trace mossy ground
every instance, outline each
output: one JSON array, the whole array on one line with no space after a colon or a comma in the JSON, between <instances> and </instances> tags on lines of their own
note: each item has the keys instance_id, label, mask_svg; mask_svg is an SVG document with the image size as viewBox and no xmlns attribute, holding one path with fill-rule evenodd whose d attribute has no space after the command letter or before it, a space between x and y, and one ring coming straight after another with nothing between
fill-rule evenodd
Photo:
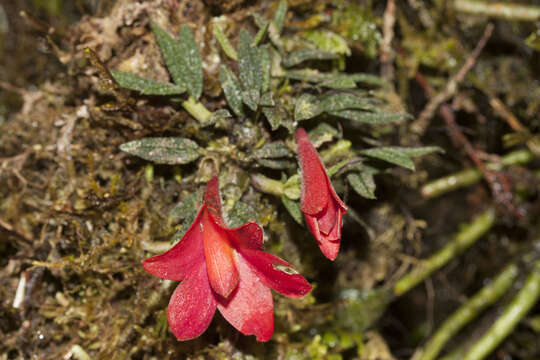
<instances>
[{"instance_id":1,"label":"mossy ground","mask_svg":"<svg viewBox=\"0 0 540 360\"><path fill-rule=\"evenodd\" d=\"M494 200L484 182L434 200L424 200L417 189L426 181L473 165L464 153L452 143L442 118L436 116L421 139L410 131L410 121L395 127L385 127L366 134L402 145L440 145L447 153L430 156L416 162L416 173L397 168L377 176L377 200L364 200L342 183L337 184L351 210L345 220L341 253L334 263L323 258L309 233L293 221L279 201L250 189L244 168L223 166L236 189L256 211L258 222L265 227L266 247L290 261L316 288L304 299L289 299L275 294L276 333L270 342L263 344L240 334L218 315L200 339L178 343L167 328L166 305L175 284L154 278L142 269L140 261L166 246L179 228L168 216L176 205L204 184L205 167L154 165L119 151L120 144L147 136L190 136L226 149L229 140L244 147L259 140L258 128L237 126L219 140L171 102L157 97L138 97L133 110L105 111L103 105L120 101L114 93L103 91L97 72L84 57L83 49L90 46L108 67L168 82L168 76L149 26L150 19L176 31L183 22L192 24L205 61L205 102L212 110L225 106L218 79L218 67L213 57L219 51L208 25L213 16L224 15L238 25L254 28L251 13L272 14L277 3L249 1L60 1L0 1L9 24L0 28L0 307L0 359L169 359L190 358L231 359L406 359L451 311L512 259L524 252L538 252L538 164L511 167L504 174L513 186L512 196L524 211L519 220L501 209L497 225L483 241L412 291L390 303L386 290L406 269L406 265L439 249L460 226ZM532 134L539 132L540 83L538 79L539 52L524 40L538 29L533 23L493 19L496 29L477 63L454 96L452 105L460 126L480 153L491 159L506 152L502 137L513 131L493 103L499 98ZM417 116L429 99L414 78L418 72L424 75L436 92L441 90L471 52L489 19L459 14L444 1L399 1L394 44L396 54L394 87L385 88L385 97L394 108ZM337 8L328 1L290 1L289 28L308 30L319 28L341 31L353 51L342 66L349 71L379 73L379 51L384 3L365 0L350 6L344 1L342 18L331 18ZM538 306L499 349L496 356L530 359L539 358ZM497 314L496 308L469 330L482 331ZM471 334L467 330L450 344L450 349ZM47 39L42 23L57 29ZM24 9L34 20L20 18L19 11ZM352 134L360 144L366 131ZM22 299L15 297L23 281ZM235 38L239 28L233 26L230 37Z\"/></svg>"}]
</instances>

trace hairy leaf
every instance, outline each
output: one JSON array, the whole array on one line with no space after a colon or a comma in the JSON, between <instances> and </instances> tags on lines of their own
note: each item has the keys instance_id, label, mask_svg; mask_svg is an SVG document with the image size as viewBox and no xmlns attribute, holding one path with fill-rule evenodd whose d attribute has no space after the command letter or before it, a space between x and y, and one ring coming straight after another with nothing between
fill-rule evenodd
<instances>
[{"instance_id":1,"label":"hairy leaf","mask_svg":"<svg viewBox=\"0 0 540 360\"><path fill-rule=\"evenodd\" d=\"M340 56L336 54L331 52L308 48L303 48L305 49L300 49L293 52L283 61L283 65L287 67L291 67L301 63L308 60L330 60L335 59Z\"/></svg>"},{"instance_id":2,"label":"hairy leaf","mask_svg":"<svg viewBox=\"0 0 540 360\"><path fill-rule=\"evenodd\" d=\"M309 119L319 115L324 111L316 97L310 94L302 94L297 100L295 106L294 117L296 121L299 121Z\"/></svg>"},{"instance_id":3,"label":"hairy leaf","mask_svg":"<svg viewBox=\"0 0 540 360\"><path fill-rule=\"evenodd\" d=\"M333 79L326 80L317 84L318 86L333 89L343 90L346 89L352 89L356 88L356 83L351 79L347 77L337 77Z\"/></svg>"},{"instance_id":4,"label":"hairy leaf","mask_svg":"<svg viewBox=\"0 0 540 360\"><path fill-rule=\"evenodd\" d=\"M184 87L170 83L164 83L145 78L129 73L111 71L111 74L118 83L122 87L138 91L142 94L147 95L176 95L184 93L186 90Z\"/></svg>"},{"instance_id":5,"label":"hairy leaf","mask_svg":"<svg viewBox=\"0 0 540 360\"><path fill-rule=\"evenodd\" d=\"M287 1L283 0L281 0L278 5L276 9L272 23L276 30L277 34L281 33L282 30L285 22L285 18L288 6Z\"/></svg>"},{"instance_id":6,"label":"hairy leaf","mask_svg":"<svg viewBox=\"0 0 540 360\"><path fill-rule=\"evenodd\" d=\"M305 32L302 36L317 46L318 49L325 51L348 56L351 54L351 51L347 44L347 42L344 38L337 34L331 31L327 30L312 30Z\"/></svg>"},{"instance_id":7,"label":"hairy leaf","mask_svg":"<svg viewBox=\"0 0 540 360\"><path fill-rule=\"evenodd\" d=\"M198 47L195 41L194 35L188 25L184 24L180 29L179 34L179 48L183 55L177 60L181 63L180 70L186 86L188 91L193 98L197 99L201 96L203 88L203 79L202 58Z\"/></svg>"},{"instance_id":8,"label":"hairy leaf","mask_svg":"<svg viewBox=\"0 0 540 360\"><path fill-rule=\"evenodd\" d=\"M183 138L144 138L142 139L133 141L120 145L120 150L153 162L160 164L187 164L197 159L200 155L198 151L199 147L194 141Z\"/></svg>"},{"instance_id":9,"label":"hairy leaf","mask_svg":"<svg viewBox=\"0 0 540 360\"><path fill-rule=\"evenodd\" d=\"M425 155L437 152L440 153L444 153L443 149L437 146L426 146L426 147L404 148L399 148L402 152L406 154L410 157L416 157Z\"/></svg>"},{"instance_id":10,"label":"hairy leaf","mask_svg":"<svg viewBox=\"0 0 540 360\"><path fill-rule=\"evenodd\" d=\"M366 99L359 97L353 94L349 93L338 93L325 96L321 102L321 107L327 112L339 111L348 109L352 109L371 110L376 108Z\"/></svg>"},{"instance_id":11,"label":"hairy leaf","mask_svg":"<svg viewBox=\"0 0 540 360\"><path fill-rule=\"evenodd\" d=\"M194 220L198 212L200 205L202 201L202 195L199 191L195 191L190 193L178 204L171 210L169 217L169 221L173 224L175 224L182 220L185 225L186 223L188 227Z\"/></svg>"},{"instance_id":12,"label":"hairy leaf","mask_svg":"<svg viewBox=\"0 0 540 360\"><path fill-rule=\"evenodd\" d=\"M259 101L264 76L262 66L262 58L260 48L250 46L253 41L251 36L246 30L242 29L239 34L238 47L238 63L240 80L243 87L242 97L245 104L256 112Z\"/></svg>"},{"instance_id":13,"label":"hairy leaf","mask_svg":"<svg viewBox=\"0 0 540 360\"><path fill-rule=\"evenodd\" d=\"M294 162L290 160L284 159L263 159L257 158L256 161L262 166L267 167L272 169L281 170L291 169L294 168Z\"/></svg>"},{"instance_id":14,"label":"hairy leaf","mask_svg":"<svg viewBox=\"0 0 540 360\"><path fill-rule=\"evenodd\" d=\"M151 25L162 54L164 61L171 76L175 84L185 87L187 90L187 85L183 76L184 72L182 68L185 65L179 60L184 55L178 42L167 32L156 23L151 22Z\"/></svg>"},{"instance_id":15,"label":"hairy leaf","mask_svg":"<svg viewBox=\"0 0 540 360\"><path fill-rule=\"evenodd\" d=\"M407 168L414 171L414 164L409 156L403 148L397 147L380 147L378 148L373 148L360 151L361 154L374 158L378 159L400 166Z\"/></svg>"},{"instance_id":16,"label":"hairy leaf","mask_svg":"<svg viewBox=\"0 0 540 360\"><path fill-rule=\"evenodd\" d=\"M237 61L238 57L237 52L229 41L228 39L221 28L218 24L213 24L213 32L214 36L217 40L225 54L230 58L235 61Z\"/></svg>"},{"instance_id":17,"label":"hairy leaf","mask_svg":"<svg viewBox=\"0 0 540 360\"><path fill-rule=\"evenodd\" d=\"M279 106L269 107L263 107L262 110L267 119L270 124L272 130L276 130L282 123L282 121L285 117L287 115L285 111L282 107L278 105Z\"/></svg>"},{"instance_id":18,"label":"hairy leaf","mask_svg":"<svg viewBox=\"0 0 540 360\"><path fill-rule=\"evenodd\" d=\"M376 185L374 179L374 175L376 172L376 170L372 168L365 168L358 172L352 172L347 175L347 179L349 183L355 191L361 196L368 199L376 199L375 193Z\"/></svg>"},{"instance_id":19,"label":"hairy leaf","mask_svg":"<svg viewBox=\"0 0 540 360\"><path fill-rule=\"evenodd\" d=\"M235 74L231 71L227 65L223 64L220 67L220 74L219 74L221 86L223 90L226 99L229 106L237 116L243 117L244 115L242 97L242 89L240 83L237 78Z\"/></svg>"},{"instance_id":20,"label":"hairy leaf","mask_svg":"<svg viewBox=\"0 0 540 360\"><path fill-rule=\"evenodd\" d=\"M334 137L338 135L338 131L334 128L326 123L321 122L314 129L309 132L309 137L311 142L316 148L326 142L330 141Z\"/></svg>"},{"instance_id":21,"label":"hairy leaf","mask_svg":"<svg viewBox=\"0 0 540 360\"><path fill-rule=\"evenodd\" d=\"M272 158L289 157L291 154L290 150L287 147L282 141L272 141L274 142L269 142L263 145L261 148L254 151L253 155L257 158L263 159Z\"/></svg>"},{"instance_id":22,"label":"hairy leaf","mask_svg":"<svg viewBox=\"0 0 540 360\"><path fill-rule=\"evenodd\" d=\"M300 205L299 201L295 201L290 199L286 196L283 195L281 198L283 204L289 213L298 224L303 225L303 216Z\"/></svg>"},{"instance_id":23,"label":"hairy leaf","mask_svg":"<svg viewBox=\"0 0 540 360\"><path fill-rule=\"evenodd\" d=\"M328 113L334 116L343 118L355 121L355 122L371 124L381 124L399 122L403 120L408 117L408 115L399 113L392 113L380 110L372 111L350 110L342 110L338 111L332 111Z\"/></svg>"},{"instance_id":24,"label":"hairy leaf","mask_svg":"<svg viewBox=\"0 0 540 360\"><path fill-rule=\"evenodd\" d=\"M252 221L256 221L257 215L256 211L252 207L245 203L240 201L236 201L233 207L228 213L228 218L227 225L232 228L238 227L248 222Z\"/></svg>"}]
</instances>

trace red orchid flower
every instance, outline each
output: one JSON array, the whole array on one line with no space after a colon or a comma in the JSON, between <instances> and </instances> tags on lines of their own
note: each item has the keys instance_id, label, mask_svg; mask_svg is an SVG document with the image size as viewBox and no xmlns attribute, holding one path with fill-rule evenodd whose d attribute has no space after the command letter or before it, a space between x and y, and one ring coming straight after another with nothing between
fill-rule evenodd
<instances>
[{"instance_id":1,"label":"red orchid flower","mask_svg":"<svg viewBox=\"0 0 540 360\"><path fill-rule=\"evenodd\" d=\"M146 271L161 278L176 281L182 281L175 290L170 300L168 308L168 323L177 340L187 340L197 337L207 329L217 308L228 322L245 335L256 335L257 341L268 341L273 333L273 301L270 287L288 297L300 297L308 293L312 287L301 275L288 273L279 269L291 266L287 262L269 253L261 251L263 240L262 229L253 221L236 228L232 229L226 227L222 218L218 180L215 176L207 185L202 205L195 220L179 243L163 254L151 257L142 262Z\"/></svg>"},{"instance_id":2,"label":"red orchid flower","mask_svg":"<svg viewBox=\"0 0 540 360\"><path fill-rule=\"evenodd\" d=\"M309 140L307 133L302 127L296 130L296 137L298 148L298 154L301 171L302 186L301 187L301 209L308 227L315 237L322 252L325 256L331 260L335 259L339 251L341 235L342 217L347 211L346 205L340 200L333 187L327 174L324 166L316 150Z\"/></svg>"}]
</instances>

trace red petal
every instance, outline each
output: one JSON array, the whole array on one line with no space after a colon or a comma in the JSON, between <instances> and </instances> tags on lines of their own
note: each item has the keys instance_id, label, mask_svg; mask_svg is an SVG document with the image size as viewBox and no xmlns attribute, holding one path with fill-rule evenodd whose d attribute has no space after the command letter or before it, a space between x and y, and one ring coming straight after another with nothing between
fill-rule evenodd
<instances>
[{"instance_id":1,"label":"red petal","mask_svg":"<svg viewBox=\"0 0 540 360\"><path fill-rule=\"evenodd\" d=\"M236 248L245 248L259 250L263 247L263 235L262 230L259 225L254 222L249 222L237 228L231 229L225 228L233 241Z\"/></svg>"},{"instance_id":2,"label":"red petal","mask_svg":"<svg viewBox=\"0 0 540 360\"><path fill-rule=\"evenodd\" d=\"M241 250L240 256L242 256L246 259L262 281L267 285L283 295L291 297L300 297L306 295L313 287L299 274L290 274L275 268L274 265L280 265L286 267L291 267L291 265L282 259L272 254L257 250L246 250Z\"/></svg>"},{"instance_id":3,"label":"red petal","mask_svg":"<svg viewBox=\"0 0 540 360\"><path fill-rule=\"evenodd\" d=\"M331 260L335 260L338 254L340 245L340 239L332 240L320 232L318 224L317 219L311 215L305 214L304 218L308 227L316 239L320 249L324 256ZM339 226L334 227L334 231L338 231L335 229L339 229L339 234L340 234L341 224L341 217L339 217Z\"/></svg>"},{"instance_id":4,"label":"red petal","mask_svg":"<svg viewBox=\"0 0 540 360\"><path fill-rule=\"evenodd\" d=\"M337 218L339 211L333 198L328 201L327 207L319 214L315 215L317 219L319 228L323 235L328 235L335 227L336 223L338 220Z\"/></svg>"},{"instance_id":5,"label":"red petal","mask_svg":"<svg viewBox=\"0 0 540 360\"><path fill-rule=\"evenodd\" d=\"M322 163L316 150L310 142L306 132L303 128L299 128L296 133L296 137L298 148L298 154L300 166L302 173L301 204L301 210L305 213L314 215L321 212L326 206L330 195L328 189L329 180Z\"/></svg>"},{"instance_id":6,"label":"red petal","mask_svg":"<svg viewBox=\"0 0 540 360\"><path fill-rule=\"evenodd\" d=\"M209 284L205 266L203 262L196 267L191 269L192 271L181 284L177 286L170 300L167 313L169 326L178 340L188 340L199 336L208 328L216 309L216 301Z\"/></svg>"},{"instance_id":7,"label":"red petal","mask_svg":"<svg viewBox=\"0 0 540 360\"><path fill-rule=\"evenodd\" d=\"M212 287L215 292L224 297L228 297L238 284L238 272L235 266L233 256L233 249L228 241L227 234L222 228L218 227L211 215L205 211L202 216L202 235L204 246L204 253L209 280Z\"/></svg>"},{"instance_id":8,"label":"red petal","mask_svg":"<svg viewBox=\"0 0 540 360\"><path fill-rule=\"evenodd\" d=\"M326 239L325 239L317 244L319 245L319 246L322 253L330 260L335 260L339 252L340 244L340 240L334 241Z\"/></svg>"},{"instance_id":9,"label":"red petal","mask_svg":"<svg viewBox=\"0 0 540 360\"><path fill-rule=\"evenodd\" d=\"M219 184L217 176L214 176L207 184L205 192L203 198L204 203L206 204L209 210L214 214L221 218L221 200L219 190Z\"/></svg>"},{"instance_id":10,"label":"red petal","mask_svg":"<svg viewBox=\"0 0 540 360\"><path fill-rule=\"evenodd\" d=\"M202 235L200 231L201 214L206 207L203 206L192 224L182 239L165 253L151 257L142 261L142 264L146 271L158 277L169 280L178 281L184 280L193 268L204 262L204 253L202 239Z\"/></svg>"},{"instance_id":11,"label":"red petal","mask_svg":"<svg viewBox=\"0 0 540 360\"><path fill-rule=\"evenodd\" d=\"M334 189L329 179L328 180L328 185L332 198L336 201L338 208L339 206L342 210L342 214L346 213L347 212L347 208L346 204L342 202L342 201L337 194Z\"/></svg>"},{"instance_id":12,"label":"red petal","mask_svg":"<svg viewBox=\"0 0 540 360\"><path fill-rule=\"evenodd\" d=\"M345 210L339 208L336 217L336 223L333 229L326 236L322 236L331 241L339 241L341 237L342 217L345 211Z\"/></svg>"},{"instance_id":13,"label":"red petal","mask_svg":"<svg viewBox=\"0 0 540 360\"><path fill-rule=\"evenodd\" d=\"M257 341L267 341L272 337L274 327L273 320L273 301L270 289L262 283L246 261L242 256L236 255L236 263L240 276L238 286L228 299L218 299L218 309L227 321L238 330L245 335L256 335Z\"/></svg>"}]
</instances>

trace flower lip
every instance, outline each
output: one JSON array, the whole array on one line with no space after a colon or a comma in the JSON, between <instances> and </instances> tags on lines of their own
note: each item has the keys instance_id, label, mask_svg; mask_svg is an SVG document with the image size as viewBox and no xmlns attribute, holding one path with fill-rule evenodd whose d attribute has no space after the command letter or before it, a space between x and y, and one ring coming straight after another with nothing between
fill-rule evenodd
<instances>
[{"instance_id":1,"label":"flower lip","mask_svg":"<svg viewBox=\"0 0 540 360\"><path fill-rule=\"evenodd\" d=\"M238 274L233 257L233 249L230 244L227 233L220 228L215 222L209 213L205 211L202 216L201 229L204 247L204 252L209 280L213 290L222 297L227 298L238 284Z\"/></svg>"}]
</instances>

